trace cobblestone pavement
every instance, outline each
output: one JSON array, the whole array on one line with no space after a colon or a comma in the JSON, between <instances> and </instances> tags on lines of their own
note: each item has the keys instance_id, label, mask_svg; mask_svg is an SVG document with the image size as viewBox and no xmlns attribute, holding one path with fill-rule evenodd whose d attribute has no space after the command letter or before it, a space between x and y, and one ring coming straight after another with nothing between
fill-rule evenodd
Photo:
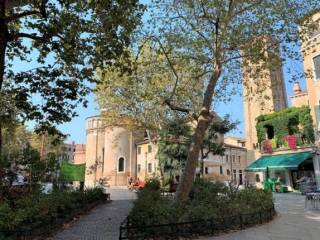
<instances>
[{"instance_id":1,"label":"cobblestone pavement","mask_svg":"<svg viewBox=\"0 0 320 240\"><path fill-rule=\"evenodd\" d=\"M201 240L320 240L320 211L309 211L305 209L305 197L295 193L291 193L289 194L275 194L275 204L278 214L278 215L272 222L256 227L250 228L246 230L236 232L215 237L205 238L201 238Z\"/></svg>"},{"instance_id":2,"label":"cobblestone pavement","mask_svg":"<svg viewBox=\"0 0 320 240\"><path fill-rule=\"evenodd\" d=\"M87 215L83 216L71 227L60 232L55 236L50 239L55 240L119 240L119 228L120 224L124 219L126 217L132 206L132 200L135 199L135 194L125 189L111 189L107 191L111 193L111 198L112 202L105 204L94 209Z\"/></svg>"}]
</instances>

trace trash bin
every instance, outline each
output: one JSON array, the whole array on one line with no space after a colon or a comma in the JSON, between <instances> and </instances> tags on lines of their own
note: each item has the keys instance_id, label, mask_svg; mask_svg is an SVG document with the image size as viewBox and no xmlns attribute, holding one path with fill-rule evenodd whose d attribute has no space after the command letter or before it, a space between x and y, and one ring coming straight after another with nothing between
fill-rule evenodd
<instances>
[{"instance_id":1,"label":"trash bin","mask_svg":"<svg viewBox=\"0 0 320 240\"><path fill-rule=\"evenodd\" d=\"M288 192L288 187L285 185L280 185L280 191L281 193L285 193Z\"/></svg>"}]
</instances>

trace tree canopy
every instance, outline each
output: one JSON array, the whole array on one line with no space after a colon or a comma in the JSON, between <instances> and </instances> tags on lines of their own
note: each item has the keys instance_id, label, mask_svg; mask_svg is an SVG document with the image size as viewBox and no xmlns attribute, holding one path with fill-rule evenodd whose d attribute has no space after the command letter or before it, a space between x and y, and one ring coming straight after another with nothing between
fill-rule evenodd
<instances>
[{"instance_id":1,"label":"tree canopy","mask_svg":"<svg viewBox=\"0 0 320 240\"><path fill-rule=\"evenodd\" d=\"M156 130L160 129L163 122L172 115L172 112L167 106L166 102L170 101L178 105L182 108L192 109L197 112L202 94L203 83L197 79L198 69L195 68L190 61L186 61L183 57L176 54L169 63L165 57L169 54L173 57L173 53L164 53L159 45L146 41L142 45L138 53L132 51L132 65L133 71L130 73L124 73L117 67L111 66L100 71L100 75L101 81L97 84L96 93L99 105L110 123L118 121L119 116L124 116L129 117L135 122L150 130ZM168 68L168 64L171 64L182 73L178 82L176 75Z\"/></svg>"},{"instance_id":2,"label":"tree canopy","mask_svg":"<svg viewBox=\"0 0 320 240\"><path fill-rule=\"evenodd\" d=\"M212 103L225 96L229 85L235 82L241 83L241 73L250 75L253 80L250 84L257 86L260 94L268 87L264 78L280 68L282 61L288 58L298 59L300 54L295 46L299 46L299 25L299 21L304 15L318 6L318 0L285 0L281 1L265 0L250 1L218 0L211 1L187 0L172 1L168 0L153 0L151 6L153 10L150 23L154 31L148 33L166 46L167 53L173 49L195 65L197 69L201 69L199 75L203 76L202 81L205 82L204 86L201 110L195 113L198 120L189 151L185 170L177 194L177 200L182 201L187 199L192 186L200 150L207 129L211 121L216 119L211 113ZM250 86L244 82L244 87ZM174 68L170 66L174 73Z\"/></svg>"},{"instance_id":3,"label":"tree canopy","mask_svg":"<svg viewBox=\"0 0 320 240\"><path fill-rule=\"evenodd\" d=\"M87 105L84 97L90 90L89 83L95 81L95 70L99 67L117 63L118 55L125 56L131 41L131 35L138 25L144 8L137 0L104 0L100 1L50 0L17 1L0 0L0 87L1 95L5 94L10 95L12 102L20 111L18 116L24 120L34 120L38 123L39 130L45 129L54 133L52 126L70 120L76 114L74 108L80 103ZM1 114L1 119L5 116Z\"/></svg>"}]
</instances>

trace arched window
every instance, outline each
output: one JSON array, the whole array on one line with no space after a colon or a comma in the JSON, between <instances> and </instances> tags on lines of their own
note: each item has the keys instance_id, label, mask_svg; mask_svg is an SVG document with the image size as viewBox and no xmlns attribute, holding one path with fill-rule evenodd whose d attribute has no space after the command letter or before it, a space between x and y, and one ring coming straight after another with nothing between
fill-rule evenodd
<instances>
[{"instance_id":1,"label":"arched window","mask_svg":"<svg viewBox=\"0 0 320 240\"><path fill-rule=\"evenodd\" d=\"M118 172L124 172L124 171L125 165L124 167L125 161L123 157L120 157L118 160Z\"/></svg>"}]
</instances>

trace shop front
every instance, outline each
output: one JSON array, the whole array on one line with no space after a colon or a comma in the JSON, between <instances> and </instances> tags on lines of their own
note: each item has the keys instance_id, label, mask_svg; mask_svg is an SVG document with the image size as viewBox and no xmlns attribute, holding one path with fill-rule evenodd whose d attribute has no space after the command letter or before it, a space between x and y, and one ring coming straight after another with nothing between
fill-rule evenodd
<instances>
[{"instance_id":1,"label":"shop front","mask_svg":"<svg viewBox=\"0 0 320 240\"><path fill-rule=\"evenodd\" d=\"M281 154L265 155L261 157L257 160L248 166L245 170L247 174L249 180L249 184L262 188L270 187L271 190L276 191L288 191L299 190L302 180L308 180L311 184L316 182L317 178L314 165L318 161L316 151L307 151L305 152L300 152Z\"/></svg>"}]
</instances>

